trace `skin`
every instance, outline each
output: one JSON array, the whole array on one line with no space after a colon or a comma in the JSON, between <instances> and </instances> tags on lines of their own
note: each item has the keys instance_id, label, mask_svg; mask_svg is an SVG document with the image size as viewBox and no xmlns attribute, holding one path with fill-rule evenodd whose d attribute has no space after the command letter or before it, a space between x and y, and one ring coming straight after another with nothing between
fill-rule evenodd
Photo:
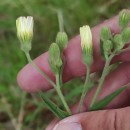
<instances>
[{"instance_id":1,"label":"skin","mask_svg":"<svg viewBox=\"0 0 130 130\"><path fill-rule=\"evenodd\" d=\"M130 87L129 87L123 92L105 108L107 110L103 110L92 112L87 112L87 109L89 104L91 100L90 100L94 92L94 90L93 90L87 95L82 108L83 113L74 115L67 118L59 122L58 123L58 124L62 124L64 122L68 123L71 122L77 122L81 124L83 130L130 130L130 114L129 116L130 110L130 106L129 108L130 103L129 98L130 100ZM130 82L130 51L127 51L113 58L112 63L119 61L122 61L122 64L115 70L107 76L104 83L102 87L102 89L98 97L98 99L100 99L109 94L118 88ZM86 74L86 69L83 63L82 64L81 54L80 39L79 35L70 40L68 44L68 46L64 51L64 60L65 66L63 72L63 81L65 82L74 78L82 76ZM43 78L41 76L30 64L28 64L20 71L17 77L17 80L19 85L24 91L31 92L35 92L41 90L46 91L50 89L51 89L51 87L49 83ZM91 72L96 72L102 69L104 65L104 63L100 55L99 44L99 34L101 27L106 26L108 26L113 34L119 33L120 29L118 25L118 16L116 16L92 28L93 44L94 54L94 61L92 65L91 66ZM48 52L46 52L35 59L34 61L40 69L46 73L54 82L55 80L54 76L52 73L49 67L48 62ZM45 129L48 130L52 130L56 124L57 120L55 120ZM77 106L78 105L74 105L72 108L73 113L75 113ZM55 129L58 130L60 129Z\"/></svg>"}]
</instances>

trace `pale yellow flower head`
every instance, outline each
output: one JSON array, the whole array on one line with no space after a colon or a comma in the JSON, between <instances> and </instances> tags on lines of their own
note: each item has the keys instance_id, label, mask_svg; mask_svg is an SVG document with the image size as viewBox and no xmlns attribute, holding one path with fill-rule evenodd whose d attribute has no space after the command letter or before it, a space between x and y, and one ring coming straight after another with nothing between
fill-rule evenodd
<instances>
[{"instance_id":1,"label":"pale yellow flower head","mask_svg":"<svg viewBox=\"0 0 130 130\"><path fill-rule=\"evenodd\" d=\"M17 34L17 35L19 39L22 43L26 43L31 42L33 35L33 23L34 25L33 17L29 16L25 17L20 17L16 20Z\"/></svg>"},{"instance_id":2,"label":"pale yellow flower head","mask_svg":"<svg viewBox=\"0 0 130 130\"><path fill-rule=\"evenodd\" d=\"M92 36L90 27L87 25L86 26L80 27L80 31L81 43L81 47L84 52L88 53L92 53Z\"/></svg>"}]
</instances>

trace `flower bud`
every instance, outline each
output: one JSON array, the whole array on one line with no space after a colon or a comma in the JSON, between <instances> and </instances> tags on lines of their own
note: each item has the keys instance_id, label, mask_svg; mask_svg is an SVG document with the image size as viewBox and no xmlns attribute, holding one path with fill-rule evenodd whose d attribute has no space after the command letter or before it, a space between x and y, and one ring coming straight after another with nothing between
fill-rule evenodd
<instances>
[{"instance_id":1,"label":"flower bud","mask_svg":"<svg viewBox=\"0 0 130 130\"><path fill-rule=\"evenodd\" d=\"M111 33L109 28L107 27L102 27L100 33L100 39L103 41L109 40L111 37Z\"/></svg>"},{"instance_id":2,"label":"flower bud","mask_svg":"<svg viewBox=\"0 0 130 130\"><path fill-rule=\"evenodd\" d=\"M125 28L122 32L122 34L121 32L123 42L126 43L130 41L130 28Z\"/></svg>"},{"instance_id":3,"label":"flower bud","mask_svg":"<svg viewBox=\"0 0 130 130\"><path fill-rule=\"evenodd\" d=\"M61 51L67 46L68 41L68 37L66 33L64 32L58 32L57 36L56 37L56 43L58 44Z\"/></svg>"},{"instance_id":4,"label":"flower bud","mask_svg":"<svg viewBox=\"0 0 130 130\"><path fill-rule=\"evenodd\" d=\"M113 47L113 45L111 41L109 40L105 41L103 44L104 54L109 55L110 54Z\"/></svg>"},{"instance_id":5,"label":"flower bud","mask_svg":"<svg viewBox=\"0 0 130 130\"><path fill-rule=\"evenodd\" d=\"M61 58L59 46L55 43L52 43L49 49L49 62L48 60L51 69L54 74L57 74L61 68L62 66L62 59Z\"/></svg>"},{"instance_id":6,"label":"flower bud","mask_svg":"<svg viewBox=\"0 0 130 130\"><path fill-rule=\"evenodd\" d=\"M121 34L116 34L114 37L114 46L115 50L119 51L119 50L123 48L124 44L123 43Z\"/></svg>"},{"instance_id":7,"label":"flower bud","mask_svg":"<svg viewBox=\"0 0 130 130\"><path fill-rule=\"evenodd\" d=\"M81 45L83 57L83 62L88 65L90 65L91 64L93 59L92 56L92 36L91 32L90 27L86 25L87 26L80 27L80 33L81 41Z\"/></svg>"},{"instance_id":8,"label":"flower bud","mask_svg":"<svg viewBox=\"0 0 130 130\"><path fill-rule=\"evenodd\" d=\"M31 49L31 42L33 35L33 17L29 16L27 18L25 17L19 17L16 21L17 35L21 43L21 49L24 51L30 51Z\"/></svg>"},{"instance_id":9,"label":"flower bud","mask_svg":"<svg viewBox=\"0 0 130 130\"><path fill-rule=\"evenodd\" d=\"M119 25L123 28L127 27L130 20L130 13L126 10L122 10L119 15Z\"/></svg>"}]
</instances>

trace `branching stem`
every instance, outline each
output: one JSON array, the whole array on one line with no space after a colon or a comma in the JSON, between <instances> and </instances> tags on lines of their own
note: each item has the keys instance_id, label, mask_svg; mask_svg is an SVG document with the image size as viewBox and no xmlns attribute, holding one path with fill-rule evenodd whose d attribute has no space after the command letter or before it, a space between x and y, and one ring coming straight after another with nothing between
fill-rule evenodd
<instances>
[{"instance_id":1,"label":"branching stem","mask_svg":"<svg viewBox=\"0 0 130 130\"><path fill-rule=\"evenodd\" d=\"M69 115L70 114L71 116L71 112L65 100L60 88L60 74L57 74L56 77L56 84L52 81L50 79L47 75L38 68L32 60L28 52L25 52L27 58L29 63L44 77L55 89L57 92L57 93L59 96L65 108Z\"/></svg>"},{"instance_id":2,"label":"branching stem","mask_svg":"<svg viewBox=\"0 0 130 130\"><path fill-rule=\"evenodd\" d=\"M96 91L93 98L91 103L90 106L91 108L93 106L96 101L98 95L101 89L103 83L108 72L110 63L112 59L114 56L114 54L111 54L107 59L103 70L101 78Z\"/></svg>"}]
</instances>

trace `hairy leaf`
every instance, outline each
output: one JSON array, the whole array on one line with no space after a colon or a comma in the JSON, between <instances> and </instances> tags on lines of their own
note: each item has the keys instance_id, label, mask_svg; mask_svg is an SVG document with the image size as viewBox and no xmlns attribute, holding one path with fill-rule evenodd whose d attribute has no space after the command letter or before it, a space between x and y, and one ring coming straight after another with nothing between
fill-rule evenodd
<instances>
[{"instance_id":1,"label":"hairy leaf","mask_svg":"<svg viewBox=\"0 0 130 130\"><path fill-rule=\"evenodd\" d=\"M70 115L68 113L63 111L55 104L43 93L41 91L39 94L41 98L42 98L44 102L50 110L51 111L52 111L54 115L58 117L60 119L62 119Z\"/></svg>"}]
</instances>

